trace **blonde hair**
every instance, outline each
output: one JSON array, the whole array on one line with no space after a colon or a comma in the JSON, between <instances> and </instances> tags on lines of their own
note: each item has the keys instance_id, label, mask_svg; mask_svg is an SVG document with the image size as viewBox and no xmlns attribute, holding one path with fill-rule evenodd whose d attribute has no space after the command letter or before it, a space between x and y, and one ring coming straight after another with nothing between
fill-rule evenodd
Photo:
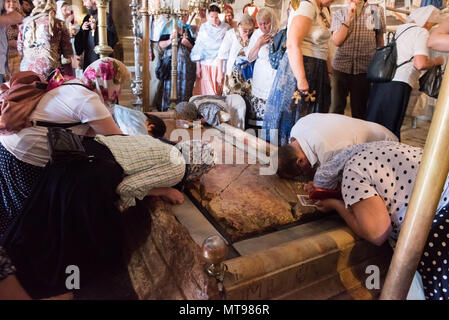
<instances>
[{"instance_id":1,"label":"blonde hair","mask_svg":"<svg viewBox=\"0 0 449 320\"><path fill-rule=\"evenodd\" d=\"M274 10L268 7L262 7L258 12L256 16L256 19L259 25L262 20L270 20L271 24L271 34L276 34L279 28L279 22Z\"/></svg>"},{"instance_id":2,"label":"blonde hair","mask_svg":"<svg viewBox=\"0 0 449 320\"><path fill-rule=\"evenodd\" d=\"M247 14L243 14L245 15L242 15L238 22L238 26L242 25L243 26L250 26L254 27L255 26L255 22L253 17Z\"/></svg>"}]
</instances>

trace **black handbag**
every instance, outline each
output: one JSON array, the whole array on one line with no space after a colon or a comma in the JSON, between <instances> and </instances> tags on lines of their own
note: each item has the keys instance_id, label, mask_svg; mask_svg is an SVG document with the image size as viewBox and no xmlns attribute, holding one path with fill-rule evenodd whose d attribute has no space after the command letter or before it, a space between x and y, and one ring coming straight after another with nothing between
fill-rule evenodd
<instances>
[{"instance_id":1,"label":"black handbag","mask_svg":"<svg viewBox=\"0 0 449 320\"><path fill-rule=\"evenodd\" d=\"M74 161L85 160L89 158L82 144L82 138L74 133L69 129L58 127L49 127L47 135L48 139L48 144L50 156L50 160L51 164L66 163Z\"/></svg>"},{"instance_id":2,"label":"black handbag","mask_svg":"<svg viewBox=\"0 0 449 320\"><path fill-rule=\"evenodd\" d=\"M392 80L395 74L397 68L411 61L413 57L406 61L398 65L397 64L397 51L396 40L407 30L417 26L410 26L398 35L397 37L393 36L390 42L390 33L388 39L388 44L384 46L377 48L372 59L367 71L367 79L373 82L387 82Z\"/></svg>"},{"instance_id":3,"label":"black handbag","mask_svg":"<svg viewBox=\"0 0 449 320\"><path fill-rule=\"evenodd\" d=\"M47 136L48 147L50 156L50 163L53 164L66 163L81 160L85 160L89 158L82 143L82 137L74 133L68 128L82 124L81 122L73 123L67 123L63 124L40 121L37 121L32 125L46 127L48 131Z\"/></svg>"},{"instance_id":4,"label":"black handbag","mask_svg":"<svg viewBox=\"0 0 449 320\"><path fill-rule=\"evenodd\" d=\"M419 91L423 92L430 97L437 98L439 93L442 81L444 71L443 73L441 66L434 66L422 75L419 80Z\"/></svg>"},{"instance_id":5,"label":"black handbag","mask_svg":"<svg viewBox=\"0 0 449 320\"><path fill-rule=\"evenodd\" d=\"M171 56L166 56L168 57L164 57L158 61L158 65L157 63L155 74L156 72L156 78L162 81L166 80L170 80L171 74Z\"/></svg>"}]
</instances>

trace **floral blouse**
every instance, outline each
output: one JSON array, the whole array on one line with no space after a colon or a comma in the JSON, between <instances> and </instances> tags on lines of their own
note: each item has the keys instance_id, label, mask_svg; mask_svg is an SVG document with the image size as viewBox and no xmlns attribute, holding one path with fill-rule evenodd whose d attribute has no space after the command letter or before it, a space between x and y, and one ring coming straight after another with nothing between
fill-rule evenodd
<instances>
[{"instance_id":1,"label":"floral blouse","mask_svg":"<svg viewBox=\"0 0 449 320\"><path fill-rule=\"evenodd\" d=\"M70 40L70 35L63 21L56 19L54 20L53 35L49 33L49 16L46 15L35 20L35 40L31 41L33 34L32 23L27 23L27 18L20 28L17 46L18 51L23 57L20 68L21 71L33 71L47 78L53 70L62 66L61 57L69 58L74 54Z\"/></svg>"}]
</instances>

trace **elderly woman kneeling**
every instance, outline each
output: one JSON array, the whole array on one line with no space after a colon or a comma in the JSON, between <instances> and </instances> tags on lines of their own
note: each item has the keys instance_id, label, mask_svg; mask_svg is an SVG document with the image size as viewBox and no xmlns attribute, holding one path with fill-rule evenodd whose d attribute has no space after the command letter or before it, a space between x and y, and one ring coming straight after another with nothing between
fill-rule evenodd
<instances>
[{"instance_id":1,"label":"elderly woman kneeling","mask_svg":"<svg viewBox=\"0 0 449 320\"><path fill-rule=\"evenodd\" d=\"M324 188L335 188L340 184L343 200L329 199L316 202L318 209L322 211L336 210L352 230L359 236L377 245L381 245L388 239L393 248L398 238L401 227L404 220L423 152L422 149L395 142L389 142L383 141L357 145L341 152L323 166L318 169L314 179L314 186ZM449 179L447 179L422 257L417 270L422 278L425 299L449 299L448 265L449 255L446 242L449 224Z\"/></svg>"}]
</instances>

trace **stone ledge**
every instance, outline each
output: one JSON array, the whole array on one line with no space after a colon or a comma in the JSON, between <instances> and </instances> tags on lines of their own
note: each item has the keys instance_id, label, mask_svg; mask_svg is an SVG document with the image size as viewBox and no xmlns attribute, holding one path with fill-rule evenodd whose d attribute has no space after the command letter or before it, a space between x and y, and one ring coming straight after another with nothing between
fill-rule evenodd
<instances>
[{"instance_id":1,"label":"stone ledge","mask_svg":"<svg viewBox=\"0 0 449 320\"><path fill-rule=\"evenodd\" d=\"M228 299L272 299L278 297L288 296L291 292L296 292L295 298L301 298L308 299L306 287L321 283L324 287L329 276L339 280L339 285L332 288L333 292L326 297L335 296L356 287L360 287L364 280L359 272L355 275L351 275L350 270L359 265L359 271L370 264L378 264L383 274L388 267L388 260L391 255L391 250L387 245L377 247L357 238L347 227L343 227L303 239L294 241L250 255L237 258L226 261L228 268L224 283ZM324 298L317 293L315 298L319 299Z\"/></svg>"}]
</instances>

